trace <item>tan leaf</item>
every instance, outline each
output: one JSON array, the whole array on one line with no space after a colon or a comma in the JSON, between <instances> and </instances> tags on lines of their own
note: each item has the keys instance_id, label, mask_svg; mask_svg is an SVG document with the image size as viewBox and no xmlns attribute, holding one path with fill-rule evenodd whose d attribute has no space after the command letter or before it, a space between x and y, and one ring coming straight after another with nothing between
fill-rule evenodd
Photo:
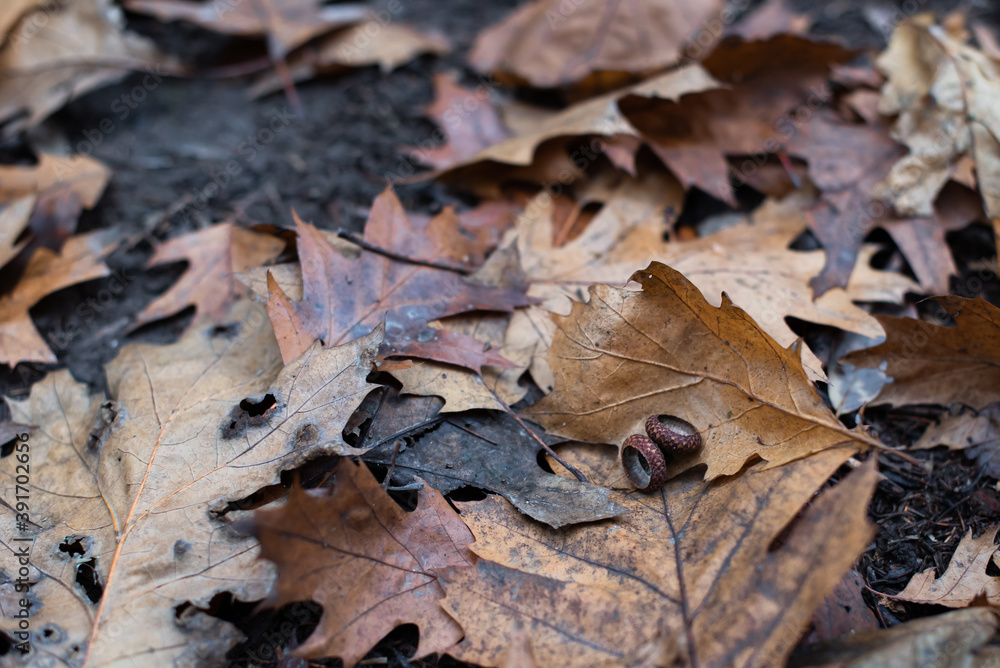
<instances>
[{"instance_id":1,"label":"tan leaf","mask_svg":"<svg viewBox=\"0 0 1000 668\"><path fill-rule=\"evenodd\" d=\"M78 155L66 157L43 153L39 156L37 165L31 167L6 165L0 166L0 200L6 201L30 195L50 194L59 191L67 191L77 194L81 206L88 209L93 208L103 192L111 174L110 170L102 163L88 156Z\"/></svg>"},{"instance_id":2,"label":"tan leaf","mask_svg":"<svg viewBox=\"0 0 1000 668\"><path fill-rule=\"evenodd\" d=\"M537 664L569 666L622 665L656 639L671 653L661 665L746 666L782 665L814 608L845 572L873 534L865 519L865 509L877 477L872 465L814 499L814 495L848 455L844 449L826 451L774 469L758 464L733 477L706 484L694 471L674 479L654 495L616 492L612 497L633 512L613 519L555 530L526 520L508 503L496 497L460 505L463 519L476 536L472 551L480 558L475 569L452 569L441 574L446 596L442 604L462 625L466 638L450 653L460 659L490 666L499 664L518 624L523 624ZM594 481L614 475L616 461L609 448L575 446L560 451ZM769 551L778 533L791 526L779 547ZM792 520L811 499L811 506L796 520Z\"/></svg>"},{"instance_id":3,"label":"tan leaf","mask_svg":"<svg viewBox=\"0 0 1000 668\"><path fill-rule=\"evenodd\" d=\"M672 465L673 473L706 463L705 480L737 473L751 457L760 456L771 468L822 450L844 446L853 450L879 444L861 431L846 429L821 399L804 371L796 345L783 349L724 294L721 307L711 306L693 284L676 271L656 262L631 277L643 287L641 291L593 285L589 304L575 304L569 317L556 317L557 332L548 357L556 379L554 391L524 413L554 434L591 442L620 443L631 433L642 433L644 421L651 414L670 414L690 422L701 435L704 445L699 453Z\"/></svg>"},{"instance_id":4,"label":"tan leaf","mask_svg":"<svg viewBox=\"0 0 1000 668\"><path fill-rule=\"evenodd\" d=\"M21 533L33 538L32 563L39 573L32 580L32 630L58 629L52 640L45 641L45 654L67 664L109 665L136 658L153 665L216 663L239 635L231 625L202 615L214 595L226 590L242 601L263 598L272 580L272 568L256 559L255 542L234 530L233 521L241 516L239 501L266 486L280 483L280 474L319 454L358 453L342 441L342 429L371 386L365 380L372 368L381 330L335 349L313 348L284 368L263 308L243 301L233 311L235 333L210 327L193 330L175 344L166 346L128 345L106 369L110 400L92 396L64 370L36 383L28 400L8 402L15 420L41 427L30 439L32 467L30 516L34 525ZM2 541L13 546L14 520L12 506L3 506ZM78 570L86 561L96 581L91 594L75 584ZM0 460L5 485L13 489L16 463L11 457ZM17 557L5 549L0 564L8 574L17 572ZM16 621L5 617L0 623L9 635L16 627ZM193 605L178 616L186 601Z\"/></svg>"},{"instance_id":5,"label":"tan leaf","mask_svg":"<svg viewBox=\"0 0 1000 668\"><path fill-rule=\"evenodd\" d=\"M243 286L233 275L272 260L280 254L286 244L279 239L234 226L230 223L223 223L170 240L158 246L146 266L150 267L171 262L186 261L188 266L185 272L171 288L144 308L130 328L134 329L150 322L175 315L190 305L195 307L196 319L205 318L217 321L225 317L235 300L243 291Z\"/></svg>"},{"instance_id":6,"label":"tan leaf","mask_svg":"<svg viewBox=\"0 0 1000 668\"><path fill-rule=\"evenodd\" d=\"M992 477L1000 477L1000 403L991 403L979 411L964 411L956 415L945 415L938 424L932 424L925 431L911 449L930 449L942 444L953 450L964 450L969 458L975 460L986 474Z\"/></svg>"},{"instance_id":7,"label":"tan leaf","mask_svg":"<svg viewBox=\"0 0 1000 668\"><path fill-rule=\"evenodd\" d=\"M993 646L1000 628L997 611L981 607L911 620L891 628L862 632L797 651L788 665L792 668L840 668L847 666L854 668L911 668L915 666L937 666L983 668L995 664L998 657Z\"/></svg>"},{"instance_id":8,"label":"tan leaf","mask_svg":"<svg viewBox=\"0 0 1000 668\"><path fill-rule=\"evenodd\" d=\"M18 238L27 226L37 198L32 195L28 195L0 204L0 269L21 252L27 242L18 243Z\"/></svg>"},{"instance_id":9,"label":"tan leaf","mask_svg":"<svg viewBox=\"0 0 1000 668\"><path fill-rule=\"evenodd\" d=\"M23 35L16 26L11 31L12 38L0 48L0 72L4 73L0 88L0 121L6 121L24 113L24 118L15 119L4 128L5 135L11 135L46 118L70 100L90 90L122 79L132 69L172 66L175 61L160 54L151 41L144 37L124 31L121 13L115 11L110 0L79 0L55 5L49 3L21 17L19 25L26 26ZM160 81L160 72L148 75Z\"/></svg>"},{"instance_id":10,"label":"tan leaf","mask_svg":"<svg viewBox=\"0 0 1000 668\"><path fill-rule=\"evenodd\" d=\"M324 612L315 631L294 653L305 658L339 657L348 666L354 666L381 638L400 624L414 623L420 626L420 641L414 659L445 651L462 638L462 630L437 604L444 594L432 570L450 566L467 567L472 559L467 547L473 535L440 493L423 484L419 492L416 511L406 512L384 491L364 464L355 464L345 457L336 468L336 484L332 493L308 492L294 486L284 506L254 513L254 532L261 544L261 556L276 563L279 577L266 603L275 606L311 599L322 605Z\"/></svg>"},{"instance_id":11,"label":"tan leaf","mask_svg":"<svg viewBox=\"0 0 1000 668\"><path fill-rule=\"evenodd\" d=\"M985 594L987 601L994 606L1000 606L1000 578L985 573L997 549L995 539L999 526L987 530L978 538L974 539L971 528L961 540L952 557L948 567L940 577L935 577L935 569L928 569L913 576L902 592L890 597L900 600L956 608L969 606L977 597Z\"/></svg>"},{"instance_id":12,"label":"tan leaf","mask_svg":"<svg viewBox=\"0 0 1000 668\"><path fill-rule=\"evenodd\" d=\"M117 235L106 230L73 237L66 241L58 254L44 247L36 249L14 289L0 297L0 362L13 366L22 361L55 362L57 358L38 332L29 315L29 309L46 295L74 284L109 275L110 272L102 260L117 243Z\"/></svg>"},{"instance_id":13,"label":"tan leaf","mask_svg":"<svg viewBox=\"0 0 1000 668\"><path fill-rule=\"evenodd\" d=\"M706 2L658 0L642 3L567 3L560 0L537 0L518 9L503 21L480 34L469 57L474 68L538 87L558 87L578 83L594 74L611 74L611 81L620 82L620 73L643 75L677 63L689 41L698 41L692 47L699 52L721 35L721 30L714 34L702 25L716 17L722 9L722 3L717 0Z\"/></svg>"},{"instance_id":14,"label":"tan leaf","mask_svg":"<svg viewBox=\"0 0 1000 668\"><path fill-rule=\"evenodd\" d=\"M259 0L235 2L226 5L196 2L189 0L128 0L126 5L129 10L152 15L164 21L184 20L217 32L252 37L267 37L270 54L276 58L283 58L287 52L318 36L337 28L364 20L368 15L368 7L358 4L325 5L319 0Z\"/></svg>"},{"instance_id":15,"label":"tan leaf","mask_svg":"<svg viewBox=\"0 0 1000 668\"><path fill-rule=\"evenodd\" d=\"M962 403L980 409L993 402L1000 401L997 367L1000 362L1000 310L981 298L967 299L957 296L935 297L942 308L941 315L954 317L955 326L947 326L919 320L881 315L876 316L886 332L886 341L880 345L852 353L841 360L857 367L874 368L887 363L886 374L894 380L883 387L875 402L896 405L927 403L937 404Z\"/></svg>"}]
</instances>

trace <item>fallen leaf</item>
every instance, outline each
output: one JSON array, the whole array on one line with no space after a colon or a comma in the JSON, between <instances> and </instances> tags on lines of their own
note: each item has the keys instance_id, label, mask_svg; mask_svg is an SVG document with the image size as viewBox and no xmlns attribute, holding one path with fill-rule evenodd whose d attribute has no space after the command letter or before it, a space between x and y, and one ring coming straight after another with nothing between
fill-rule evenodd
<instances>
[{"instance_id":1,"label":"fallen leaf","mask_svg":"<svg viewBox=\"0 0 1000 668\"><path fill-rule=\"evenodd\" d=\"M278 238L260 234L225 223L217 225L170 240L158 246L146 267L186 260L188 266L185 272L169 290L149 304L137 316L130 329L135 329L150 322L175 315L190 305L194 306L196 319L205 318L217 321L225 317L236 299L242 294L243 286L233 275L277 258L286 244Z\"/></svg>"},{"instance_id":2,"label":"fallen leaf","mask_svg":"<svg viewBox=\"0 0 1000 668\"><path fill-rule=\"evenodd\" d=\"M876 315L886 334L886 341L880 345L852 353L841 360L857 367L876 368L886 361L886 373L894 381L884 386L876 399L876 403L887 403L897 406L907 404L938 404L961 403L980 409L993 402L1000 401L1000 386L997 382L996 366L1000 361L999 335L1000 310L981 298L967 299L956 296L934 297L942 308L939 315L954 317L955 326L948 326L911 318Z\"/></svg>"},{"instance_id":3,"label":"fallen leaf","mask_svg":"<svg viewBox=\"0 0 1000 668\"><path fill-rule=\"evenodd\" d=\"M398 261L363 248L359 260L350 260L339 254L316 228L297 219L303 282L303 300L292 301L272 272L268 273L268 311L285 359L293 359L316 340L322 340L328 346L335 346L369 331L384 318L386 323L385 354L422 357L467 367L479 373L483 364L507 364L502 357L484 350L481 343L470 337L454 333L446 336L426 325L432 320L474 310L509 311L529 303L523 293L476 285L465 281L455 272ZM410 241L409 254L430 246L429 240L418 233L408 234L406 215L394 194L388 189L375 202L365 232L365 241L385 249L395 248L404 238Z\"/></svg>"},{"instance_id":4,"label":"fallen leaf","mask_svg":"<svg viewBox=\"0 0 1000 668\"><path fill-rule=\"evenodd\" d=\"M70 100L98 87L118 81L131 71L149 68L151 78L158 83L164 70L155 68L173 67L174 60L161 54L149 39L123 30L124 20L120 11L116 12L110 0L77 0L55 5L47 4L21 16L19 25L25 25L30 38L9 39L0 49L0 71L4 75L0 85L0 122L8 121L2 132L9 137L43 120ZM19 35L16 26L11 34Z\"/></svg>"},{"instance_id":5,"label":"fallen leaf","mask_svg":"<svg viewBox=\"0 0 1000 668\"><path fill-rule=\"evenodd\" d=\"M654 495L617 492L611 497L632 512L612 520L555 530L527 520L499 497L459 505L463 518L477 538L471 549L480 558L474 569L453 569L440 575L447 596L441 604L464 627L465 639L448 654L477 664L497 665L517 624L522 622L538 665L619 665L662 633L661 645L674 649L664 665L781 665L808 622L811 612L842 575L873 534L865 519L865 507L875 485L876 471L871 465L813 499L823 482L846 460L847 451L837 448L771 470L758 463L733 477L705 483L693 472L674 479ZM616 464L610 448L560 449L593 480L614 475ZM789 532L776 547L773 542L782 529ZM797 513L812 500L811 505L795 520Z\"/></svg>"},{"instance_id":6,"label":"fallen leaf","mask_svg":"<svg viewBox=\"0 0 1000 668\"><path fill-rule=\"evenodd\" d=\"M437 604L444 594L432 570L449 566L468 567L472 559L467 547L472 541L472 534L441 494L424 484L419 491L416 510L406 513L381 487L366 467L344 458L337 465L334 491L306 491L294 485L283 507L256 511L253 521L254 533L261 545L261 557L275 563L278 573L276 584L265 603L273 608L310 598L324 607L317 629L295 651L295 655L311 659L336 657L352 667L385 635L401 624L412 623L420 627L420 641L413 659L446 651L462 637L462 629Z\"/></svg>"},{"instance_id":7,"label":"fallen leaf","mask_svg":"<svg viewBox=\"0 0 1000 668\"><path fill-rule=\"evenodd\" d=\"M542 445L507 413L478 411L449 415L413 436L407 436L407 447L398 449L394 435L437 416L440 402L432 399L390 395L383 401L362 448L385 441L380 447L372 448L365 456L365 460L391 468L391 478L401 485L411 484L417 476L445 495L464 486L487 490L504 496L522 513L555 528L614 517L625 511L621 506L611 500L608 488L549 473L540 467L537 461ZM559 441L539 430L535 434L549 445Z\"/></svg>"},{"instance_id":8,"label":"fallen leaf","mask_svg":"<svg viewBox=\"0 0 1000 668\"><path fill-rule=\"evenodd\" d=\"M643 433L643 423L650 414L668 414L689 421L702 436L703 446L699 453L671 465L668 470L674 474L699 464L706 464L705 480L737 473L751 458L759 456L772 468L833 447L856 449L879 445L872 437L843 426L819 396L802 367L797 343L785 350L724 294L721 307L711 306L693 284L675 270L656 262L630 277L642 286L642 291L593 285L589 304L574 304L570 316L555 318L557 330L548 358L556 377L555 390L523 413L556 435L591 442L620 443L631 433Z\"/></svg>"},{"instance_id":9,"label":"fallen leaf","mask_svg":"<svg viewBox=\"0 0 1000 668\"><path fill-rule=\"evenodd\" d=\"M891 628L862 632L833 641L797 650L788 663L790 668L840 668L847 665L853 668L911 668L915 666L965 666L985 668L998 658L990 645L995 641L1000 625L996 611L983 607L966 610L959 610L909 621Z\"/></svg>"},{"instance_id":10,"label":"fallen leaf","mask_svg":"<svg viewBox=\"0 0 1000 668\"><path fill-rule=\"evenodd\" d=\"M6 41L11 30L18 23L22 16L35 8L46 4L48 0L8 0L0 9L0 42ZM24 39L19 35L14 37L16 39Z\"/></svg>"},{"instance_id":11,"label":"fallen leaf","mask_svg":"<svg viewBox=\"0 0 1000 668\"><path fill-rule=\"evenodd\" d=\"M404 24L370 21L346 28L320 39L318 43L306 45L287 55L287 65L290 79L297 82L311 79L319 75L336 74L350 69L377 65L382 72L389 72L426 53L444 55L449 49L447 41L439 35L424 33ZM259 97L281 89L287 83L275 71L269 71L256 80L247 93L252 97Z\"/></svg>"},{"instance_id":12,"label":"fallen leaf","mask_svg":"<svg viewBox=\"0 0 1000 668\"><path fill-rule=\"evenodd\" d=\"M32 361L52 363L58 360L35 327L28 310L45 296L68 286L109 275L110 271L102 260L118 242L113 230L105 230L69 238L58 253L45 248L36 249L13 291L0 296L0 362L13 366L22 361Z\"/></svg>"},{"instance_id":13,"label":"fallen leaf","mask_svg":"<svg viewBox=\"0 0 1000 668\"><path fill-rule=\"evenodd\" d=\"M408 148L408 152L415 160L439 170L443 170L472 158L481 151L508 138L510 134L499 114L490 102L495 92L482 84L474 91L460 86L454 74L438 73L434 76L435 100L424 111L437 125L444 141L443 145L433 145Z\"/></svg>"},{"instance_id":14,"label":"fallen leaf","mask_svg":"<svg viewBox=\"0 0 1000 668\"><path fill-rule=\"evenodd\" d=\"M111 175L110 169L96 159L81 154L67 157L43 153L38 156L38 163L34 166L20 166L6 165L0 166L0 200L6 201L31 195L42 195L68 191L77 195L81 206L87 209L92 209L100 198Z\"/></svg>"},{"instance_id":15,"label":"fallen leaf","mask_svg":"<svg viewBox=\"0 0 1000 668\"><path fill-rule=\"evenodd\" d=\"M27 226L36 201L36 196L28 195L0 204L0 269L20 253L26 245L26 241L18 242L19 237Z\"/></svg>"},{"instance_id":16,"label":"fallen leaf","mask_svg":"<svg viewBox=\"0 0 1000 668\"><path fill-rule=\"evenodd\" d=\"M978 538L973 538L971 528L961 540L952 557L947 570L938 578L933 568L914 575L902 591L894 595L885 595L895 599L925 604L940 605L953 608L966 607L983 594L992 606L1000 605L1000 578L987 574L986 570L997 550L995 539L999 526L988 529Z\"/></svg>"},{"instance_id":17,"label":"fallen leaf","mask_svg":"<svg viewBox=\"0 0 1000 668\"><path fill-rule=\"evenodd\" d=\"M820 642L837 638L841 636L879 628L878 620L866 604L862 596L866 583L857 570L851 569L817 608L812 619L812 631L809 636L809 642Z\"/></svg>"},{"instance_id":18,"label":"fallen leaf","mask_svg":"<svg viewBox=\"0 0 1000 668\"><path fill-rule=\"evenodd\" d=\"M727 35L735 35L746 41L762 41L781 34L803 35L808 32L813 20L807 14L802 14L795 11L786 0L768 0L740 20L727 31Z\"/></svg>"},{"instance_id":19,"label":"fallen leaf","mask_svg":"<svg viewBox=\"0 0 1000 668\"><path fill-rule=\"evenodd\" d=\"M642 3L567 3L562 0L537 0L518 9L500 23L480 33L469 57L470 64L479 71L518 83L526 83L538 88L550 88L577 84L590 77L606 77L602 84L614 87L629 75L645 75L679 62L687 44L700 53L721 35L721 30L714 34L705 26L720 13L724 4L717 0L706 2L658 0Z\"/></svg>"},{"instance_id":20,"label":"fallen leaf","mask_svg":"<svg viewBox=\"0 0 1000 668\"><path fill-rule=\"evenodd\" d=\"M129 345L105 368L110 399L88 395L86 386L72 380L68 371L54 372L35 384L28 400L8 402L15 421L40 426L30 440L32 461L45 463L32 471L30 516L33 524L18 533L33 539L31 562L38 574L31 578L32 632L53 634L31 642L49 657L65 664L109 665L143 656L142 662L164 665L204 662L216 664L240 635L232 625L203 615L214 595L226 590L243 602L263 598L271 584L273 569L256 559L255 542L233 530L232 521L241 517L242 500L263 487L280 483L282 472L320 454L359 454L340 437L347 420L372 386L367 384L382 330L335 349L313 348L284 368L263 308L242 301L233 309L233 327L194 329L172 346ZM15 534L14 509L4 506L0 541L9 546ZM10 457L0 460L0 473L12 489L16 462ZM0 564L8 574L17 572L17 557L9 549L0 555ZM17 628L16 620L5 616L0 623L9 635ZM90 587L76 585L89 574Z\"/></svg>"},{"instance_id":21,"label":"fallen leaf","mask_svg":"<svg viewBox=\"0 0 1000 668\"><path fill-rule=\"evenodd\" d=\"M217 32L248 37L267 38L269 51L273 59L281 59L290 51L314 38L337 28L364 20L370 11L366 5L349 3L328 5L319 0L257 0L220 5L195 2L188 0L128 0L125 5L128 10L155 16L162 21L183 20Z\"/></svg>"},{"instance_id":22,"label":"fallen leaf","mask_svg":"<svg viewBox=\"0 0 1000 668\"><path fill-rule=\"evenodd\" d=\"M975 460L985 474L1000 479L1000 403L992 403L975 412L964 411L957 415L949 415L944 417L939 424L932 424L913 445L911 449L928 449L944 444L951 450L964 450L969 458Z\"/></svg>"}]
</instances>

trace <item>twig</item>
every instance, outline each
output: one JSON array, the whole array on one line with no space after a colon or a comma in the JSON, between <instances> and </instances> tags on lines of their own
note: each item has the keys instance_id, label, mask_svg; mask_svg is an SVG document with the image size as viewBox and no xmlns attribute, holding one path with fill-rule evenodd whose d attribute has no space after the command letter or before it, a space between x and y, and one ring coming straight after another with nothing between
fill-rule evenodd
<instances>
[{"instance_id":1,"label":"twig","mask_svg":"<svg viewBox=\"0 0 1000 668\"><path fill-rule=\"evenodd\" d=\"M346 230L340 229L337 232L337 236L350 242L364 249L390 258L395 260L412 264L444 270L464 275L468 275L472 273L469 269L454 265L437 262L430 260L424 260L400 254L373 244Z\"/></svg>"}]
</instances>

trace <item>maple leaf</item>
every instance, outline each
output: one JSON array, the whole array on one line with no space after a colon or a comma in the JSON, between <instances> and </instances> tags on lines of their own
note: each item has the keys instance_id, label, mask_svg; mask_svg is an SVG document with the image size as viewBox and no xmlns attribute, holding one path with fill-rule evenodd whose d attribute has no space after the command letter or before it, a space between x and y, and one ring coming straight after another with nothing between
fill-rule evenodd
<instances>
[{"instance_id":1,"label":"maple leaf","mask_svg":"<svg viewBox=\"0 0 1000 668\"><path fill-rule=\"evenodd\" d=\"M333 493L293 487L284 506L254 513L253 530L261 545L261 556L277 564L278 578L266 604L275 607L310 598L324 607L317 629L294 653L305 658L339 657L348 666L353 666L384 636L400 624L414 623L420 626L420 641L414 659L445 651L462 638L462 630L437 604L444 594L433 571L447 566L467 567L472 559L467 547L472 541L472 534L441 494L424 484L419 490L416 510L406 513L380 486L366 466L342 458L337 467Z\"/></svg>"},{"instance_id":2,"label":"maple leaf","mask_svg":"<svg viewBox=\"0 0 1000 668\"><path fill-rule=\"evenodd\" d=\"M297 219L303 286L303 301L292 301L272 273L268 273L268 311L285 360L293 358L318 338L331 347L369 331L384 318L386 323L386 354L419 356L458 365L480 372L482 364L505 365L510 364L497 354L483 350L483 345L471 337L426 327L431 320L474 310L509 311L529 303L523 293L471 284L454 272L396 260L363 248L359 260L347 259L335 250L317 229ZM389 251L408 242L416 256L433 245L426 236L407 232L408 220L396 196L389 189L376 199L365 232L364 241Z\"/></svg>"},{"instance_id":3,"label":"maple leaf","mask_svg":"<svg viewBox=\"0 0 1000 668\"><path fill-rule=\"evenodd\" d=\"M129 328L133 330L147 323L177 314L190 304L194 305L196 318L223 319L240 293L243 285L232 275L272 260L280 254L285 244L279 239L234 226L230 223L223 223L170 240L158 246L146 267L185 260L189 266L177 282L165 293L146 306Z\"/></svg>"},{"instance_id":4,"label":"maple leaf","mask_svg":"<svg viewBox=\"0 0 1000 668\"><path fill-rule=\"evenodd\" d=\"M0 86L0 122L8 121L2 133L9 137L43 120L70 100L90 90L122 79L132 69L175 67L176 60L161 54L149 39L123 30L124 18L113 7L111 0L80 0L54 7L46 5L20 15L17 24L25 26L25 35L18 34L19 27L11 28L12 39L5 42L0 50L0 70L5 74Z\"/></svg>"},{"instance_id":5,"label":"maple leaf","mask_svg":"<svg viewBox=\"0 0 1000 668\"><path fill-rule=\"evenodd\" d=\"M993 402L1000 401L997 367L1000 362L1000 310L981 298L967 299L956 296L934 297L941 307L939 316L944 323L949 316L954 318L954 327L911 318L876 315L886 333L886 341L877 346L854 352L842 358L842 362L865 368L874 368L886 363L885 373L894 380L883 387L875 402L899 405L925 403L940 404L961 403L980 409Z\"/></svg>"},{"instance_id":6,"label":"maple leaf","mask_svg":"<svg viewBox=\"0 0 1000 668\"><path fill-rule=\"evenodd\" d=\"M110 271L102 261L117 243L115 232L106 230L68 238L58 254L46 248L36 249L14 289L0 298L0 362L13 366L22 361L56 362L56 357L36 329L29 315L29 309L46 295L74 284L109 275Z\"/></svg>"},{"instance_id":7,"label":"maple leaf","mask_svg":"<svg viewBox=\"0 0 1000 668\"><path fill-rule=\"evenodd\" d=\"M477 664L496 665L517 623L522 622L538 665L624 665L648 643L657 642L667 655L659 665L781 665L816 607L872 537L872 530L865 520L865 508L877 475L872 464L814 499L823 482L846 460L849 452L839 449L817 454L774 469L759 463L735 476L706 484L694 471L674 479L654 495L617 492L611 498L632 511L612 520L554 530L523 518L509 503L496 497L459 505L462 517L477 538L471 549L479 558L474 569L454 569L440 573L446 596L441 605L464 627L465 639L448 654ZM575 446L559 451L595 481L612 477L617 465L609 447ZM790 530L777 548L772 542L782 530ZM808 502L810 507L792 521Z\"/></svg>"},{"instance_id":8,"label":"maple leaf","mask_svg":"<svg viewBox=\"0 0 1000 668\"><path fill-rule=\"evenodd\" d=\"M524 426L508 414L477 411L451 415L438 420L440 401L435 398L403 397L390 392L380 400L365 441L358 447L371 448L364 459L391 468L391 477L399 485L411 484L417 475L445 495L464 486L483 489L503 495L525 514L555 528L570 524L605 519L624 512L624 508L609 500L609 489L551 473L539 467L538 457L543 446L535 437L550 445L562 440L547 435L535 426L534 436L526 432ZM398 435L404 433L408 444L404 450L397 447ZM426 424L415 432L408 431Z\"/></svg>"},{"instance_id":9,"label":"maple leaf","mask_svg":"<svg viewBox=\"0 0 1000 668\"><path fill-rule=\"evenodd\" d=\"M554 434L591 442L620 443L631 433L642 433L647 415L670 414L690 422L701 435L704 446L698 454L671 465L674 472L705 463L705 480L737 473L749 459L757 455L774 467L828 448L878 446L878 442L859 431L846 429L825 404L804 372L796 345L783 349L723 293L721 308L710 305L694 285L676 270L655 262L630 278L642 286L642 292L594 284L588 304L575 304L569 317L555 317L557 331L548 355L555 378L555 390L524 413Z\"/></svg>"},{"instance_id":10,"label":"maple leaf","mask_svg":"<svg viewBox=\"0 0 1000 668\"><path fill-rule=\"evenodd\" d=\"M319 0L246 0L223 6L218 4L193 2L189 0L128 0L125 5L129 10L152 15L164 21L184 20L213 31L249 37L267 37L270 54L274 59L281 59L290 51L316 37L337 28L364 20L371 10L365 5L347 3L327 6Z\"/></svg>"},{"instance_id":11,"label":"maple leaf","mask_svg":"<svg viewBox=\"0 0 1000 668\"><path fill-rule=\"evenodd\" d=\"M705 2L657 0L641 3L627 2L566 4L560 0L537 0L517 10L503 21L480 34L468 59L474 68L519 83L525 82L536 87L556 87L579 83L592 75L606 89L621 83L622 73L643 75L677 63L689 40L698 40L696 49L700 54L705 47L702 37L715 38L719 37L702 26L719 14L723 3L716 0Z\"/></svg>"},{"instance_id":12,"label":"maple leaf","mask_svg":"<svg viewBox=\"0 0 1000 668\"><path fill-rule=\"evenodd\" d=\"M969 606L975 600L983 595L991 606L1000 606L1000 578L987 574L987 567L993 562L1000 567L1000 561L995 559L997 548L995 540L999 527L988 528L979 538L974 538L971 529L964 536L957 547L945 572L939 577L935 577L935 570L931 568L913 576L902 591L894 595L886 595L895 599L925 604L940 605L953 608Z\"/></svg>"},{"instance_id":13,"label":"maple leaf","mask_svg":"<svg viewBox=\"0 0 1000 668\"><path fill-rule=\"evenodd\" d=\"M226 590L242 601L263 598L271 584L271 567L257 560L253 539L238 534L231 524L241 516L241 500L266 486L280 483L281 473L316 455L360 453L343 442L341 432L371 386L367 382L382 333L381 329L336 349L313 348L284 368L263 308L242 300L234 308L232 326L193 329L177 343L167 346L129 345L105 368L110 397L92 396L64 370L36 382L28 399L8 402L15 421L40 426L30 441L32 462L45 462L31 474L31 525L15 534L14 507L3 505L0 540L9 547L17 534L32 537L32 633L54 633L31 641L32 646L65 664L109 665L142 656L144 662L162 665L199 662L217 663L240 635L230 624L203 615L214 595ZM0 476L13 490L16 462L10 457L0 460ZM8 549L0 555L0 566L8 573L17 573L17 556ZM18 628L15 619L6 616L0 623L9 636ZM85 591L75 584L79 580L92 582Z\"/></svg>"}]
</instances>

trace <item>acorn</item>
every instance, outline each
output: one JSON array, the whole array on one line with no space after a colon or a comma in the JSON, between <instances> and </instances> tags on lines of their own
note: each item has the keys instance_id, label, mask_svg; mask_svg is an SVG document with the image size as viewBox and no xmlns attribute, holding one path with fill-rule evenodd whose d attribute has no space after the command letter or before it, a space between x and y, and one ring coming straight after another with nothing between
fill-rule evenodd
<instances>
[{"instance_id":1,"label":"acorn","mask_svg":"<svg viewBox=\"0 0 1000 668\"><path fill-rule=\"evenodd\" d=\"M666 480L666 458L692 455L700 449L702 442L701 435L690 422L668 415L650 415L644 425L648 436L633 434L626 438L620 449L621 462L630 482L640 491L649 492L654 491L663 485Z\"/></svg>"}]
</instances>

